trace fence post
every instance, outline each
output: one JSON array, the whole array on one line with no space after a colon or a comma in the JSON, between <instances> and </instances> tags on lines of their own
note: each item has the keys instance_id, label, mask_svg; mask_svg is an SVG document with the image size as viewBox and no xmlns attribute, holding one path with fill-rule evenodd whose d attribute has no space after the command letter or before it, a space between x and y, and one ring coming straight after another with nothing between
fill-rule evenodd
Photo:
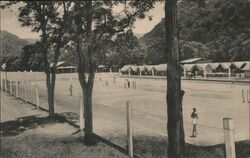
<instances>
[{"instance_id":1,"label":"fence post","mask_svg":"<svg viewBox=\"0 0 250 158\"><path fill-rule=\"evenodd\" d=\"M83 96L81 95L80 94L79 98L80 112L79 117L80 131L83 131L84 124L83 117Z\"/></svg>"},{"instance_id":2,"label":"fence post","mask_svg":"<svg viewBox=\"0 0 250 158\"><path fill-rule=\"evenodd\" d=\"M18 92L19 90L19 85L17 80L16 82L16 98L20 97L19 96Z\"/></svg>"},{"instance_id":3,"label":"fence post","mask_svg":"<svg viewBox=\"0 0 250 158\"><path fill-rule=\"evenodd\" d=\"M57 107L56 103L55 94L54 97L54 113L56 110L56 105Z\"/></svg>"},{"instance_id":4,"label":"fence post","mask_svg":"<svg viewBox=\"0 0 250 158\"><path fill-rule=\"evenodd\" d=\"M24 85L25 83L24 88L24 96L25 94L24 98L24 101L26 104L27 100L27 82L25 80L25 82Z\"/></svg>"},{"instance_id":5,"label":"fence post","mask_svg":"<svg viewBox=\"0 0 250 158\"><path fill-rule=\"evenodd\" d=\"M136 81L133 81L133 88L136 89Z\"/></svg>"},{"instance_id":6,"label":"fence post","mask_svg":"<svg viewBox=\"0 0 250 158\"><path fill-rule=\"evenodd\" d=\"M133 144L132 133L132 129L131 114L131 104L130 106L129 101L126 102L127 108L127 135L128 141L127 139L128 150L128 154L130 158L133 158Z\"/></svg>"},{"instance_id":7,"label":"fence post","mask_svg":"<svg viewBox=\"0 0 250 158\"><path fill-rule=\"evenodd\" d=\"M223 118L223 122L224 136L225 145L226 153L226 158L236 158L235 150L234 135L233 120L230 118Z\"/></svg>"},{"instance_id":8,"label":"fence post","mask_svg":"<svg viewBox=\"0 0 250 158\"><path fill-rule=\"evenodd\" d=\"M10 82L9 86L10 84L10 95L12 95L12 81L10 79L9 83Z\"/></svg>"},{"instance_id":9,"label":"fence post","mask_svg":"<svg viewBox=\"0 0 250 158\"><path fill-rule=\"evenodd\" d=\"M250 96L249 89L247 89L247 102L250 103Z\"/></svg>"},{"instance_id":10,"label":"fence post","mask_svg":"<svg viewBox=\"0 0 250 158\"><path fill-rule=\"evenodd\" d=\"M244 89L242 89L242 102L245 103L245 100L244 97L245 99L244 94Z\"/></svg>"},{"instance_id":11,"label":"fence post","mask_svg":"<svg viewBox=\"0 0 250 158\"><path fill-rule=\"evenodd\" d=\"M183 69L184 73L183 71L184 78L186 78L186 70L184 66Z\"/></svg>"},{"instance_id":12,"label":"fence post","mask_svg":"<svg viewBox=\"0 0 250 158\"><path fill-rule=\"evenodd\" d=\"M229 66L228 71L228 76L230 80L231 78L231 68Z\"/></svg>"},{"instance_id":13,"label":"fence post","mask_svg":"<svg viewBox=\"0 0 250 158\"><path fill-rule=\"evenodd\" d=\"M7 79L5 77L5 89L6 93L8 90L7 83Z\"/></svg>"},{"instance_id":14,"label":"fence post","mask_svg":"<svg viewBox=\"0 0 250 158\"><path fill-rule=\"evenodd\" d=\"M40 106L39 95L39 90L37 85L35 85L36 93L36 98L37 104L37 108L38 110Z\"/></svg>"},{"instance_id":15,"label":"fence post","mask_svg":"<svg viewBox=\"0 0 250 158\"><path fill-rule=\"evenodd\" d=\"M0 76L1 82L0 80L1 84L1 90L3 90L3 81L2 72L0 72L1 73Z\"/></svg>"},{"instance_id":16,"label":"fence post","mask_svg":"<svg viewBox=\"0 0 250 158\"><path fill-rule=\"evenodd\" d=\"M116 76L113 76L113 82L115 85L116 81Z\"/></svg>"}]
</instances>

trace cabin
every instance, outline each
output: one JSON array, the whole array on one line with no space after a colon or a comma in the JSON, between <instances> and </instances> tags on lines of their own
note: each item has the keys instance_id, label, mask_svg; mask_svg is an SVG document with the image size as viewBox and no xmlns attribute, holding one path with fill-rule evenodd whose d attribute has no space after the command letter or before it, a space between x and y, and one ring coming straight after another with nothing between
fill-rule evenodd
<instances>
[{"instance_id":1,"label":"cabin","mask_svg":"<svg viewBox=\"0 0 250 158\"><path fill-rule=\"evenodd\" d=\"M242 70L244 73L244 77L246 78L250 78L250 62L247 62L243 69Z\"/></svg>"},{"instance_id":2,"label":"cabin","mask_svg":"<svg viewBox=\"0 0 250 158\"><path fill-rule=\"evenodd\" d=\"M146 65L146 69L147 69L146 75L153 76L155 76L155 73L156 71L154 67L156 65Z\"/></svg>"},{"instance_id":3,"label":"cabin","mask_svg":"<svg viewBox=\"0 0 250 158\"><path fill-rule=\"evenodd\" d=\"M139 67L134 65L130 66L130 74L133 75L139 75L140 71Z\"/></svg>"},{"instance_id":4,"label":"cabin","mask_svg":"<svg viewBox=\"0 0 250 158\"><path fill-rule=\"evenodd\" d=\"M103 65L99 65L98 67L97 65L97 72L109 72L110 70L108 66Z\"/></svg>"},{"instance_id":5,"label":"cabin","mask_svg":"<svg viewBox=\"0 0 250 158\"><path fill-rule=\"evenodd\" d=\"M59 61L61 62L57 62L56 69L56 71L54 72L59 73L75 73L77 69L75 65L69 62L63 61ZM53 63L50 63L50 68L54 67L53 66Z\"/></svg>"},{"instance_id":6,"label":"cabin","mask_svg":"<svg viewBox=\"0 0 250 158\"><path fill-rule=\"evenodd\" d=\"M154 67L156 72L155 75L160 76L166 76L167 66L167 64L158 64L160 65L155 65Z\"/></svg>"},{"instance_id":7,"label":"cabin","mask_svg":"<svg viewBox=\"0 0 250 158\"><path fill-rule=\"evenodd\" d=\"M130 65L127 65L123 66L120 70L121 74L124 75L128 75L129 74L131 70L131 66Z\"/></svg>"},{"instance_id":8,"label":"cabin","mask_svg":"<svg viewBox=\"0 0 250 158\"><path fill-rule=\"evenodd\" d=\"M147 69L145 65L142 65L138 66L138 67L140 71L140 76L148 74L147 73Z\"/></svg>"},{"instance_id":9,"label":"cabin","mask_svg":"<svg viewBox=\"0 0 250 158\"><path fill-rule=\"evenodd\" d=\"M233 65L235 69L232 70L232 71L235 75L237 78L244 78L245 75L244 74L243 68L247 65L248 62L246 61L235 61L237 62L232 62L232 66Z\"/></svg>"},{"instance_id":10,"label":"cabin","mask_svg":"<svg viewBox=\"0 0 250 158\"><path fill-rule=\"evenodd\" d=\"M220 64L218 63L209 63L214 73L216 72L216 70Z\"/></svg>"},{"instance_id":11,"label":"cabin","mask_svg":"<svg viewBox=\"0 0 250 158\"><path fill-rule=\"evenodd\" d=\"M203 63L201 64L196 64L195 66L197 67L198 71L198 75L200 75L204 77L210 76L213 72L213 70L212 66L208 63Z\"/></svg>"}]
</instances>

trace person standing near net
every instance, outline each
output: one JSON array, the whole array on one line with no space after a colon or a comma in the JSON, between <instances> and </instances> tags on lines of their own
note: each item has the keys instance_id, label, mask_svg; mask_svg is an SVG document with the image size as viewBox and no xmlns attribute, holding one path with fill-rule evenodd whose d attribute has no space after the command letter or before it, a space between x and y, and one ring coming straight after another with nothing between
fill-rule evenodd
<instances>
[{"instance_id":1,"label":"person standing near net","mask_svg":"<svg viewBox=\"0 0 250 158\"><path fill-rule=\"evenodd\" d=\"M130 88L130 81L128 79L127 82L128 88Z\"/></svg>"},{"instance_id":2,"label":"person standing near net","mask_svg":"<svg viewBox=\"0 0 250 158\"><path fill-rule=\"evenodd\" d=\"M196 111L196 108L193 108L193 111L191 115L192 121L193 126L192 137L196 137L197 135L197 131L196 127L197 125L198 115Z\"/></svg>"},{"instance_id":3,"label":"person standing near net","mask_svg":"<svg viewBox=\"0 0 250 158\"><path fill-rule=\"evenodd\" d=\"M73 88L72 83L69 88L70 94L71 97L73 94Z\"/></svg>"},{"instance_id":4,"label":"person standing near net","mask_svg":"<svg viewBox=\"0 0 250 158\"><path fill-rule=\"evenodd\" d=\"M231 88L234 88L235 86L235 80L232 76L231 83Z\"/></svg>"}]
</instances>

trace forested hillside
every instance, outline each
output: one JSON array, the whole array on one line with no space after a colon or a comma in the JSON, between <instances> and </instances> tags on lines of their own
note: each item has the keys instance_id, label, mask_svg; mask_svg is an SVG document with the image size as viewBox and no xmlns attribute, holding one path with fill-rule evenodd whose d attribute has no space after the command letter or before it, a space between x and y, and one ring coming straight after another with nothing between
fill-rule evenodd
<instances>
[{"instance_id":1,"label":"forested hillside","mask_svg":"<svg viewBox=\"0 0 250 158\"><path fill-rule=\"evenodd\" d=\"M1 57L12 56L20 56L22 51L22 48L26 45L30 43L26 40L22 39L17 36L6 31L0 31L1 39L0 45L1 47Z\"/></svg>"},{"instance_id":2,"label":"forested hillside","mask_svg":"<svg viewBox=\"0 0 250 158\"><path fill-rule=\"evenodd\" d=\"M185 59L195 57L202 57L209 58L215 61L245 60L250 60L250 1L244 0L206 0L206 5L203 7L196 3L191 1L182 1L179 5L179 15L180 42L180 54L181 59ZM164 41L165 37L164 20L163 18L162 21L150 32L146 34L140 39L140 43L146 51L146 62L154 64L158 62L167 62L164 53ZM153 59L155 54L159 56L158 61Z\"/></svg>"}]
</instances>

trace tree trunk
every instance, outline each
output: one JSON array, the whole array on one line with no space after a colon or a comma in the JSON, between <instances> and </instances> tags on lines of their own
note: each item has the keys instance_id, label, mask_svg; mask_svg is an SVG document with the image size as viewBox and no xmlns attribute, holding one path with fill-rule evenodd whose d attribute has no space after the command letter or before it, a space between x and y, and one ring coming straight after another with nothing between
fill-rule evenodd
<instances>
[{"instance_id":1,"label":"tree trunk","mask_svg":"<svg viewBox=\"0 0 250 158\"><path fill-rule=\"evenodd\" d=\"M184 91L181 91L181 71L179 63L178 41L177 16L177 0L165 0L165 18L166 24L165 22L166 34L166 52L168 56L167 79L167 107L168 121L167 125L168 133L168 143L169 141L168 150L168 158L183 158L185 150L185 139L183 126L182 105L182 98L184 94Z\"/></svg>"},{"instance_id":2,"label":"tree trunk","mask_svg":"<svg viewBox=\"0 0 250 158\"><path fill-rule=\"evenodd\" d=\"M50 72L49 64L47 60L47 50L46 46L44 46L43 58L44 60L44 65L46 76L46 82L47 90L48 98L49 112L49 116L53 116L54 114L54 89L55 81L55 77L53 77L53 74L51 78L51 74L51 70ZM46 45L47 44L42 43L45 45Z\"/></svg>"},{"instance_id":3,"label":"tree trunk","mask_svg":"<svg viewBox=\"0 0 250 158\"><path fill-rule=\"evenodd\" d=\"M51 72L49 63L48 62L48 39L46 25L46 18L45 16L42 16L42 23L41 21L42 29L42 45L43 53L42 51L44 66L44 70L46 74L46 82L48 98L49 112L49 116L53 116L54 114L54 84L51 84L51 79L50 72ZM42 5L40 9L40 13L43 15L44 5Z\"/></svg>"},{"instance_id":4,"label":"tree trunk","mask_svg":"<svg viewBox=\"0 0 250 158\"><path fill-rule=\"evenodd\" d=\"M54 108L52 104L53 104L51 100L51 96L54 95L50 92L52 92L52 89L50 81L50 73L48 72L46 72L46 82L47 90L48 98L47 96L49 108L49 114L50 116L54 115Z\"/></svg>"},{"instance_id":5,"label":"tree trunk","mask_svg":"<svg viewBox=\"0 0 250 158\"><path fill-rule=\"evenodd\" d=\"M84 121L85 119L84 125L85 123L84 132L84 140L86 145L92 145L94 144L93 131L93 127L92 110L92 90L88 88L86 90L85 88L84 97Z\"/></svg>"},{"instance_id":6,"label":"tree trunk","mask_svg":"<svg viewBox=\"0 0 250 158\"><path fill-rule=\"evenodd\" d=\"M82 89L83 93L84 105L84 115L83 113L84 119L84 143L87 145L91 145L95 144L95 141L93 135L93 126L92 109L92 94L93 88L94 78L94 74L89 73L89 75L93 75L88 77L90 79L87 84L83 70L84 68L82 65L81 69L79 66L78 73L79 79Z\"/></svg>"}]
</instances>

